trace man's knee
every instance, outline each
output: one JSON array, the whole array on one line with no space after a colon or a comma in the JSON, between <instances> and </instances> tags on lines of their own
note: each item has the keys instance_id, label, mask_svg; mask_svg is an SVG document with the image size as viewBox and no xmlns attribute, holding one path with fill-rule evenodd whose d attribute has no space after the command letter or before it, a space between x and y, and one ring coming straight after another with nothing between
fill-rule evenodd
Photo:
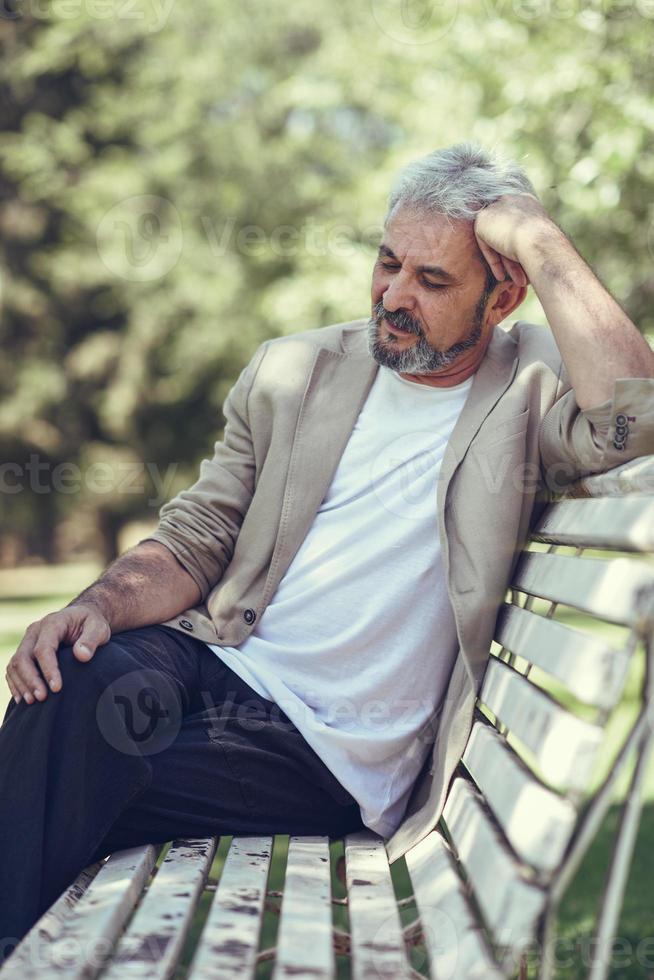
<instances>
[{"instance_id":1,"label":"man's knee","mask_svg":"<svg viewBox=\"0 0 654 980\"><path fill-rule=\"evenodd\" d=\"M66 689L66 679L74 680L78 678L90 678L98 672L99 662L98 658L104 648L110 646L112 641L107 644L98 647L90 660L81 660L76 657L71 645L65 644L59 646L56 656L59 669L62 679L62 691Z\"/></svg>"},{"instance_id":2,"label":"man's knee","mask_svg":"<svg viewBox=\"0 0 654 980\"><path fill-rule=\"evenodd\" d=\"M49 703L54 711L56 703L63 701L76 708L75 715L86 719L85 723L98 728L105 740L121 751L130 754L146 755L159 752L173 741L181 729L184 712L184 697L182 684L167 671L152 665L152 661L138 656L138 645L121 642L122 637L112 639L98 647L90 660L78 660L70 644L59 646L57 657L62 683L58 692L49 691L46 699L28 710L38 710Z\"/></svg>"}]
</instances>

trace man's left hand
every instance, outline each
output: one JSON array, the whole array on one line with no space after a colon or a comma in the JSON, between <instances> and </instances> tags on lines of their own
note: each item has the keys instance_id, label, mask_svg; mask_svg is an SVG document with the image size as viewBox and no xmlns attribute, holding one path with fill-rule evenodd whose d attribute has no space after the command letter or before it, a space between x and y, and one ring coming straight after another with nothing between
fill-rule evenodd
<instances>
[{"instance_id":1,"label":"man's left hand","mask_svg":"<svg viewBox=\"0 0 654 980\"><path fill-rule=\"evenodd\" d=\"M503 282L507 277L520 286L529 285L529 280L521 263L521 252L529 240L533 240L533 234L540 229L558 230L539 201L531 194L520 193L503 196L479 211L474 222L474 231L480 249L496 278Z\"/></svg>"}]
</instances>

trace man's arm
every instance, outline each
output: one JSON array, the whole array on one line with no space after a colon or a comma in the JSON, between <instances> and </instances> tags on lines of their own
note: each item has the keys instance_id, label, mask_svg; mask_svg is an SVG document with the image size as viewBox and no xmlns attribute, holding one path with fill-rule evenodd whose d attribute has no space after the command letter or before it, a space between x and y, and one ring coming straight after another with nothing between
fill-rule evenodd
<instances>
[{"instance_id":1,"label":"man's arm","mask_svg":"<svg viewBox=\"0 0 654 980\"><path fill-rule=\"evenodd\" d=\"M107 642L113 633L165 621L201 602L222 576L229 562L242 522L254 492L255 464L247 407L249 392L268 345L264 342L230 391L223 406L226 422L223 439L215 444L213 459L202 461L199 480L162 507L158 526L153 533L111 564L99 579L63 609L31 624L7 667L7 683L15 700L45 700L48 690L59 691L62 682L55 655L60 644L72 645L74 654L81 662L90 660L98 646Z\"/></svg>"},{"instance_id":2,"label":"man's arm","mask_svg":"<svg viewBox=\"0 0 654 980\"><path fill-rule=\"evenodd\" d=\"M582 411L589 410L613 398L615 382L621 378L654 378L654 354L635 326L601 283L564 234L549 217L540 203L532 195L518 194L505 196L479 212L475 222L475 232L480 248L498 279L505 279L505 271L519 286L531 282L547 316L574 392L575 401Z\"/></svg>"},{"instance_id":3,"label":"man's arm","mask_svg":"<svg viewBox=\"0 0 654 980\"><path fill-rule=\"evenodd\" d=\"M7 667L7 682L16 703L23 697L28 704L47 698L47 687L54 692L61 690L61 677L57 661L57 652L60 644L72 645L74 655L81 661L90 661L98 646L107 643L112 634L164 621L199 602L200 588L165 546L153 541L146 541L131 549L114 561L97 580L63 609L47 615L29 626L23 639Z\"/></svg>"},{"instance_id":4,"label":"man's arm","mask_svg":"<svg viewBox=\"0 0 654 980\"><path fill-rule=\"evenodd\" d=\"M104 616L112 634L126 630L163 622L200 602L200 589L192 577L165 546L153 540L146 540L124 553L109 566L96 582L73 599L67 608L79 606L93 606Z\"/></svg>"}]
</instances>

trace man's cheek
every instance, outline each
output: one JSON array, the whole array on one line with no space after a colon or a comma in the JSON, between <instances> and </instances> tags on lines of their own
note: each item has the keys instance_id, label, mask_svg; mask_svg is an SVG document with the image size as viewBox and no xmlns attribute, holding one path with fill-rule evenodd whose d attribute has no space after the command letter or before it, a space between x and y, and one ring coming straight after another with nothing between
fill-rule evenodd
<instances>
[{"instance_id":1,"label":"man's cheek","mask_svg":"<svg viewBox=\"0 0 654 980\"><path fill-rule=\"evenodd\" d=\"M383 278L377 275L373 275L371 292L373 303L379 302L388 285L384 282Z\"/></svg>"}]
</instances>

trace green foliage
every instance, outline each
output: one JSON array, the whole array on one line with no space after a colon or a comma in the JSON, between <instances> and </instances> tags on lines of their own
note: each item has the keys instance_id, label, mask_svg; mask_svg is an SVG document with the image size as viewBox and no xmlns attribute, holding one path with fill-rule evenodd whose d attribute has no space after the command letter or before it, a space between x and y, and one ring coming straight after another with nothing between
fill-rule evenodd
<instances>
[{"instance_id":1,"label":"green foliage","mask_svg":"<svg viewBox=\"0 0 654 980\"><path fill-rule=\"evenodd\" d=\"M25 463L36 454L52 474L60 464L88 465L88 459L175 471L177 485L187 483L221 431L221 402L240 368L263 338L367 314L371 258L392 173L408 159L456 140L473 138L521 158L549 207L642 329L652 329L652 136L650 10L647 0L471 0L432 5L373 0L365 4L258 4L245 0L119 4L69 1L43 6L16 5L16 15L0 19L1 88L0 211L3 316L0 329L0 453L21 468L24 492L0 495L3 524L34 550L50 552L57 522L83 509L105 527L106 558L115 550L115 532L128 517L155 518L159 500L147 469L136 494L114 487L99 494L82 476L77 492L37 492L25 477Z\"/></svg>"}]
</instances>

